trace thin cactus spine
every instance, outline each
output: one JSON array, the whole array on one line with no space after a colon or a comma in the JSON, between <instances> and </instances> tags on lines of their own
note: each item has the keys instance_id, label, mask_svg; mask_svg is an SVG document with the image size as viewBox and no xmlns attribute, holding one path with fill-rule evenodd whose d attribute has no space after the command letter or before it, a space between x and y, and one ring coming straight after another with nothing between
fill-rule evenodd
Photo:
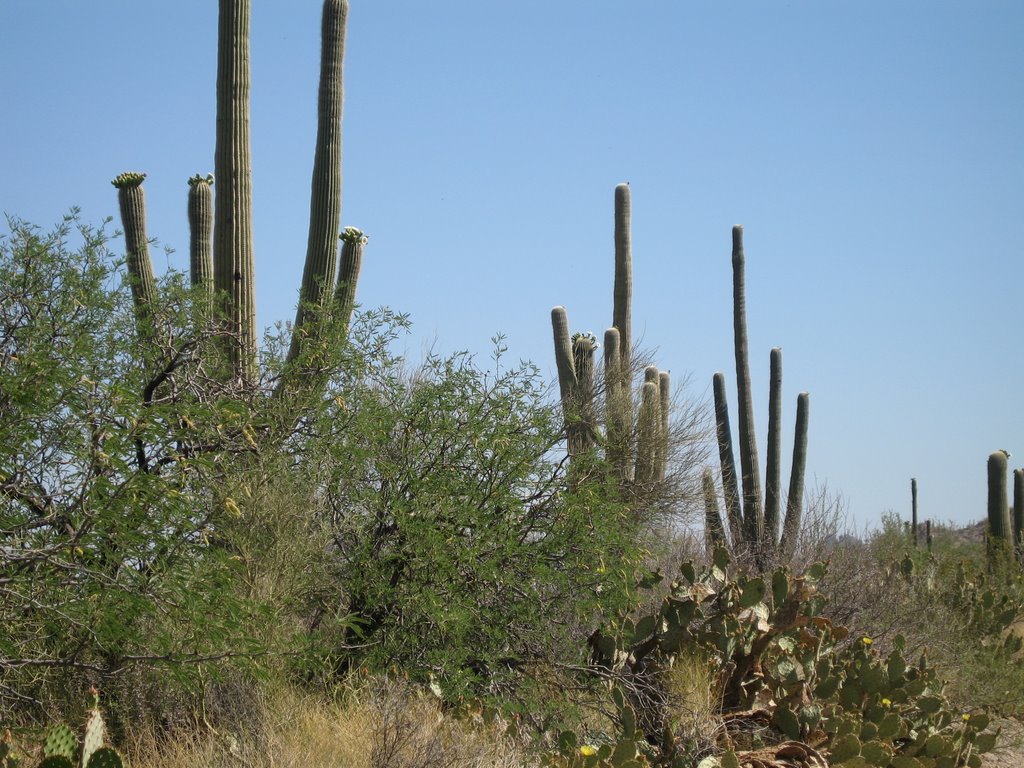
<instances>
[{"instance_id":1,"label":"thin cactus spine","mask_svg":"<svg viewBox=\"0 0 1024 768\"><path fill-rule=\"evenodd\" d=\"M311 188L309 232L301 288L289 358L294 359L300 353L303 340L309 336L305 331L310 322L316 322L316 313L334 293L337 278L338 250L337 234L341 222L342 174L343 68L348 0L326 0L323 7L321 30L321 65L318 98L318 125ZM355 279L350 274L346 283L354 301Z\"/></svg>"},{"instance_id":2,"label":"thin cactus spine","mask_svg":"<svg viewBox=\"0 0 1024 768\"><path fill-rule=\"evenodd\" d=\"M249 44L250 0L220 0L218 22L218 61L216 87L217 123L215 151L216 201L214 216L214 285L216 294L227 298L223 311L228 330L227 349L233 372L238 380L254 382L257 366L254 255L252 229L252 167L250 133L250 48Z\"/></svg>"}]
</instances>

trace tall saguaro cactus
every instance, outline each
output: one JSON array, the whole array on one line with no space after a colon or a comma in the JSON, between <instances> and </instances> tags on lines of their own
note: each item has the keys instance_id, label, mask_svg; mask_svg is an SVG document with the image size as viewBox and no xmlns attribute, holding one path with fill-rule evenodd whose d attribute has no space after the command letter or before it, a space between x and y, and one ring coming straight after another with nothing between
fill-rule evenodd
<instances>
[{"instance_id":1,"label":"tall saguaro cactus","mask_svg":"<svg viewBox=\"0 0 1024 768\"><path fill-rule=\"evenodd\" d=\"M750 541L759 541L763 538L764 518L756 441L754 427L754 418L750 376L746 316L745 271L745 256L743 246L743 227L738 225L732 228L732 242L734 337L737 385L739 438L744 528L746 538Z\"/></svg>"},{"instance_id":2,"label":"tall saguaro cactus","mask_svg":"<svg viewBox=\"0 0 1024 768\"><path fill-rule=\"evenodd\" d=\"M216 93L217 112L214 169L217 182L215 194L211 194L212 177L190 179L189 218L192 230L191 267L193 284L209 285L210 297L218 299L215 308L223 320L225 348L232 378L243 383L254 383L257 370L257 344L252 207L252 164L250 140L250 0L219 0ZM344 44L348 10L348 0L324 0L321 24L321 63L318 99L318 124L310 201L310 224L294 334L287 359L291 363L310 344L320 345L322 321L334 310L342 313L342 327L346 327L354 305L356 284L366 239L361 233L343 242L340 284L338 280L338 256L341 207L341 172ZM303 375L282 376L277 391L303 386ZM144 289L152 280L135 281ZM212 257L209 246L212 214Z\"/></svg>"},{"instance_id":3,"label":"tall saguaro cactus","mask_svg":"<svg viewBox=\"0 0 1024 768\"><path fill-rule=\"evenodd\" d=\"M229 332L228 354L235 377L244 381L253 381L256 371L255 275L252 220L252 169L250 131L250 0L219 0L218 57L216 96L217 110L214 174L217 178L213 251L215 291L226 300L221 308Z\"/></svg>"},{"instance_id":4,"label":"tall saguaro cactus","mask_svg":"<svg viewBox=\"0 0 1024 768\"><path fill-rule=\"evenodd\" d=\"M604 334L604 435L598 432L593 375L594 339L587 334L570 335L566 310L560 306L551 311L556 362L567 429L568 449L571 461L600 443L604 446L606 462L620 483L631 488L649 490L666 480L669 454L668 443L670 425L671 377L653 366L646 369L639 409L635 411L631 380L633 357L631 338L632 262L630 238L631 212L630 187L622 183L614 189L614 278L612 324Z\"/></svg>"},{"instance_id":5,"label":"tall saguaro cactus","mask_svg":"<svg viewBox=\"0 0 1024 768\"><path fill-rule=\"evenodd\" d=\"M746 316L745 261L741 226L735 226L732 231L733 301L734 338L738 397L740 468L738 473L732 447L732 436L726 399L724 374L716 372L713 382L718 440L724 498L733 548L738 553L751 553L758 567L764 569L780 558L787 559L792 556L801 525L809 411L809 396L805 391L798 396L790 481L781 536L779 531L781 499L781 414L782 366L781 349L773 348L770 358L769 425L766 496L763 507L762 502L750 381Z\"/></svg>"},{"instance_id":6,"label":"tall saguaro cactus","mask_svg":"<svg viewBox=\"0 0 1024 768\"><path fill-rule=\"evenodd\" d=\"M337 268L338 240L341 212L342 168L343 66L346 21L348 9L347 0L327 0L323 7L321 31L321 65L318 101L318 124L312 183L307 251L289 358L294 359L299 353L301 336L306 333L311 312L323 307L325 298L332 296Z\"/></svg>"},{"instance_id":7,"label":"tall saguaro cactus","mask_svg":"<svg viewBox=\"0 0 1024 768\"><path fill-rule=\"evenodd\" d=\"M999 449L988 456L987 467L988 497L989 558L993 562L1010 551L1013 532L1010 518L1007 494L1007 453Z\"/></svg>"},{"instance_id":8,"label":"tall saguaro cactus","mask_svg":"<svg viewBox=\"0 0 1024 768\"><path fill-rule=\"evenodd\" d=\"M918 527L918 491L916 478L911 478L912 509L911 520L911 529L913 544L916 548L919 542Z\"/></svg>"}]
</instances>

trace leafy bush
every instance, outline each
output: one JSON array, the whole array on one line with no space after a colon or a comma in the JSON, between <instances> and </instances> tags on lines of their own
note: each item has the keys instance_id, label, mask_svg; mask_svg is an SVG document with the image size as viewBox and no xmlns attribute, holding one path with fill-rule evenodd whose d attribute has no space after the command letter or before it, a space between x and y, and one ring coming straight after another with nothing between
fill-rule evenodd
<instances>
[{"instance_id":1,"label":"leafy bush","mask_svg":"<svg viewBox=\"0 0 1024 768\"><path fill-rule=\"evenodd\" d=\"M318 480L337 562L337 594L324 596L342 602L359 626L341 637L343 666L361 664L380 669L395 664L435 683L450 697L483 692L511 694L530 665L570 654L593 614L622 606L632 581L623 569L605 565L639 560L635 530L624 508L608 501L597 486L569 490L562 457L556 449L562 422L535 367L524 363L506 368L499 338L491 370L481 370L468 354L431 358L409 375L400 361L379 356L362 366L350 366L328 391L330 406L319 423L318 461L324 470Z\"/></svg>"}]
</instances>

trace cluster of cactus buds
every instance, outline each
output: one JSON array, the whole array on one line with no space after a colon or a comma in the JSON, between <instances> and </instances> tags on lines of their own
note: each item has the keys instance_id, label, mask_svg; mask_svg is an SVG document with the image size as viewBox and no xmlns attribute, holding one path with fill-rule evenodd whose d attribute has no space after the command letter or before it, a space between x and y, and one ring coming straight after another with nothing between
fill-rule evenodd
<instances>
[{"instance_id":1,"label":"cluster of cactus buds","mask_svg":"<svg viewBox=\"0 0 1024 768\"><path fill-rule=\"evenodd\" d=\"M111 182L112 185L119 189L139 186L144 180L147 174L139 172L129 172L123 172L114 178Z\"/></svg>"}]
</instances>

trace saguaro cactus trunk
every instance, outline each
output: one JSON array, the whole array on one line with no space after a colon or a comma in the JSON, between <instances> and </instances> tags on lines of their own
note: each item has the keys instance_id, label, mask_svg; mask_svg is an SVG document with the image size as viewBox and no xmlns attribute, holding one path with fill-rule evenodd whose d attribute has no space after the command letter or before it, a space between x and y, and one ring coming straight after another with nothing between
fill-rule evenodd
<instances>
[{"instance_id":1,"label":"saguaro cactus trunk","mask_svg":"<svg viewBox=\"0 0 1024 768\"><path fill-rule=\"evenodd\" d=\"M226 298L226 306L221 307L229 335L227 351L235 377L244 381L255 380L257 350L255 312L255 278L252 221L252 170L250 136L250 48L249 44L250 0L220 0L218 27L217 109L215 155L216 196L214 235L214 274L216 294Z\"/></svg>"},{"instance_id":2,"label":"saguaro cactus trunk","mask_svg":"<svg viewBox=\"0 0 1024 768\"><path fill-rule=\"evenodd\" d=\"M333 293L337 269L338 240L341 217L342 165L343 68L348 0L327 0L323 7L321 31L321 64L318 100L318 126L312 180L308 241L299 301L289 355L290 361L299 354L303 338L309 331L309 320Z\"/></svg>"},{"instance_id":3,"label":"saguaro cactus trunk","mask_svg":"<svg viewBox=\"0 0 1024 768\"><path fill-rule=\"evenodd\" d=\"M911 529L913 544L916 548L919 542L918 525L918 491L916 478L912 478L911 482L912 504Z\"/></svg>"},{"instance_id":4,"label":"saguaro cactus trunk","mask_svg":"<svg viewBox=\"0 0 1024 768\"><path fill-rule=\"evenodd\" d=\"M732 229L733 300L734 308L734 342L737 382L739 438L745 538L751 542L760 542L763 537L764 522L750 378L746 313L745 278L745 258L743 246L743 227L738 225Z\"/></svg>"},{"instance_id":5,"label":"saguaro cactus trunk","mask_svg":"<svg viewBox=\"0 0 1024 768\"><path fill-rule=\"evenodd\" d=\"M1012 533L1007 496L1007 454L1002 450L991 453L987 463L988 497L989 552L990 562L994 562L1005 555L1009 550Z\"/></svg>"},{"instance_id":6,"label":"saguaro cactus trunk","mask_svg":"<svg viewBox=\"0 0 1024 768\"><path fill-rule=\"evenodd\" d=\"M766 547L772 555L779 536L780 517L781 468L782 368L782 359L781 348L772 348L770 356L769 414L766 465L764 516L764 531L763 536Z\"/></svg>"}]
</instances>

